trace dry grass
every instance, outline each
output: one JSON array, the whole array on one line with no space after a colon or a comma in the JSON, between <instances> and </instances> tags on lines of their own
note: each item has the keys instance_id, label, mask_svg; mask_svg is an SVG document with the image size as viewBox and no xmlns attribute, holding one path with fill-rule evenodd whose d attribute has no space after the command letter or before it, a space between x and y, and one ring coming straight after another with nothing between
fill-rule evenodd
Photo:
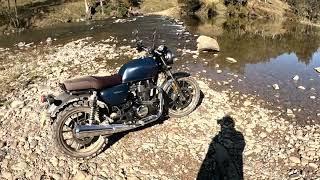
<instances>
[{"instance_id":1,"label":"dry grass","mask_svg":"<svg viewBox=\"0 0 320 180\"><path fill-rule=\"evenodd\" d=\"M255 13L256 15L265 17L266 16L270 16L274 18L282 18L284 17L286 12L289 11L290 7L288 4L283 1L279 0L267 0L267 2L259 0L252 0L248 2L248 7L250 11L250 13Z\"/></svg>"},{"instance_id":2,"label":"dry grass","mask_svg":"<svg viewBox=\"0 0 320 180\"><path fill-rule=\"evenodd\" d=\"M67 3L53 7L50 10L44 17L44 18L37 20L34 25L38 27L42 27L46 26L50 24L55 24L61 22L65 22L69 20L74 21L75 21L81 18L85 17L85 10L84 3L81 1L77 2L73 2Z\"/></svg>"},{"instance_id":3,"label":"dry grass","mask_svg":"<svg viewBox=\"0 0 320 180\"><path fill-rule=\"evenodd\" d=\"M142 4L141 5L141 11L145 13L152 13L161 11L169 9L174 7L178 7L178 3L177 0L144 0Z\"/></svg>"}]
</instances>

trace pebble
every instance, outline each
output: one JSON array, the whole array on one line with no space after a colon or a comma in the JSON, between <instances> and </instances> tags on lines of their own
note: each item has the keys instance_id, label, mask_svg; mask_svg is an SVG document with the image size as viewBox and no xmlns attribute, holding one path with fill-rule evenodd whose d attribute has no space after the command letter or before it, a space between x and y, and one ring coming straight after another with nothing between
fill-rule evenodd
<instances>
[{"instance_id":1,"label":"pebble","mask_svg":"<svg viewBox=\"0 0 320 180\"><path fill-rule=\"evenodd\" d=\"M252 104L251 101L247 100L245 101L244 101L243 105L246 106L250 106Z\"/></svg>"},{"instance_id":2,"label":"pebble","mask_svg":"<svg viewBox=\"0 0 320 180\"><path fill-rule=\"evenodd\" d=\"M1 172L1 176L4 178L9 180L13 179L12 176L13 175L9 172L3 171L5 172Z\"/></svg>"},{"instance_id":3,"label":"pebble","mask_svg":"<svg viewBox=\"0 0 320 180\"><path fill-rule=\"evenodd\" d=\"M4 141L0 140L0 149L3 147L5 147L7 143Z\"/></svg>"},{"instance_id":4,"label":"pebble","mask_svg":"<svg viewBox=\"0 0 320 180\"><path fill-rule=\"evenodd\" d=\"M298 81L299 80L299 76L297 75L296 74L293 78L294 81Z\"/></svg>"},{"instance_id":5,"label":"pebble","mask_svg":"<svg viewBox=\"0 0 320 180\"><path fill-rule=\"evenodd\" d=\"M11 169L16 170L14 171L18 171L25 170L27 168L28 164L25 162L20 162L16 164L11 167Z\"/></svg>"},{"instance_id":6,"label":"pebble","mask_svg":"<svg viewBox=\"0 0 320 180\"><path fill-rule=\"evenodd\" d=\"M300 164L301 163L300 158L294 156L290 156L292 157L289 157L289 160L294 163L296 164Z\"/></svg>"},{"instance_id":7,"label":"pebble","mask_svg":"<svg viewBox=\"0 0 320 180\"><path fill-rule=\"evenodd\" d=\"M309 165L311 168L318 169L318 165L314 163L309 163Z\"/></svg>"},{"instance_id":8,"label":"pebble","mask_svg":"<svg viewBox=\"0 0 320 180\"><path fill-rule=\"evenodd\" d=\"M46 40L47 44L51 44L52 42L52 38L50 37L49 36Z\"/></svg>"},{"instance_id":9,"label":"pebble","mask_svg":"<svg viewBox=\"0 0 320 180\"><path fill-rule=\"evenodd\" d=\"M316 97L314 96L310 96L310 99L316 99Z\"/></svg>"},{"instance_id":10,"label":"pebble","mask_svg":"<svg viewBox=\"0 0 320 180\"><path fill-rule=\"evenodd\" d=\"M294 117L295 116L293 110L292 110L288 108L287 111L287 115L291 117Z\"/></svg>"},{"instance_id":11,"label":"pebble","mask_svg":"<svg viewBox=\"0 0 320 180\"><path fill-rule=\"evenodd\" d=\"M72 179L73 180L85 180L86 178L86 174L83 172L79 170L76 174Z\"/></svg>"},{"instance_id":12,"label":"pebble","mask_svg":"<svg viewBox=\"0 0 320 180\"><path fill-rule=\"evenodd\" d=\"M305 90L306 88L302 86L299 86L298 89Z\"/></svg>"},{"instance_id":13,"label":"pebble","mask_svg":"<svg viewBox=\"0 0 320 180\"><path fill-rule=\"evenodd\" d=\"M230 63L237 63L237 60L233 58L229 57L227 57L226 60L227 61Z\"/></svg>"},{"instance_id":14,"label":"pebble","mask_svg":"<svg viewBox=\"0 0 320 180\"><path fill-rule=\"evenodd\" d=\"M315 67L317 68L313 68L319 73L320 73L320 67Z\"/></svg>"},{"instance_id":15,"label":"pebble","mask_svg":"<svg viewBox=\"0 0 320 180\"><path fill-rule=\"evenodd\" d=\"M278 84L273 84L272 86L275 90L279 90L280 88Z\"/></svg>"},{"instance_id":16,"label":"pebble","mask_svg":"<svg viewBox=\"0 0 320 180\"><path fill-rule=\"evenodd\" d=\"M217 70L217 73L220 74L222 73L222 70Z\"/></svg>"},{"instance_id":17,"label":"pebble","mask_svg":"<svg viewBox=\"0 0 320 180\"><path fill-rule=\"evenodd\" d=\"M51 164L55 167L57 167L59 163L58 159L54 156L50 159Z\"/></svg>"},{"instance_id":18,"label":"pebble","mask_svg":"<svg viewBox=\"0 0 320 180\"><path fill-rule=\"evenodd\" d=\"M24 101L23 101L15 100L17 101L13 101L11 104L11 106L13 109L18 108L22 108L24 105Z\"/></svg>"},{"instance_id":19,"label":"pebble","mask_svg":"<svg viewBox=\"0 0 320 180\"><path fill-rule=\"evenodd\" d=\"M268 137L266 136L268 135L264 132L262 132L262 134L261 132L259 136L262 138Z\"/></svg>"}]
</instances>

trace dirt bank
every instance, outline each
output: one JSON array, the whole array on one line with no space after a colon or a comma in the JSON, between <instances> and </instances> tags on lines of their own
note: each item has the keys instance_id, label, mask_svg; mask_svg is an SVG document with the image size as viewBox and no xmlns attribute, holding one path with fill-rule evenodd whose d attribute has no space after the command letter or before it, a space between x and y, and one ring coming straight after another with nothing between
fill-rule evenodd
<instances>
[{"instance_id":1,"label":"dirt bank","mask_svg":"<svg viewBox=\"0 0 320 180\"><path fill-rule=\"evenodd\" d=\"M200 76L196 77L204 95L201 105L190 116L178 119L170 118L151 127L137 131L113 137L109 142L111 146L97 157L87 161L71 159L57 152L51 136L51 128L45 116L45 109L38 103L38 97L45 93L59 94L57 83L71 77L92 74L108 74L116 72L120 64L116 64L123 56L137 56L136 51L129 46L119 46L121 39L106 37L105 39L93 42L88 38L77 40L59 46L43 45L22 46L18 49L1 49L0 60L1 93L0 129L0 176L4 179L38 179L43 178L66 179L103 179L107 178L116 179L193 179L198 176L200 169L204 162L209 162L214 155L209 146L220 130L217 120L227 115L231 116L235 122L236 132L242 139L235 136L228 137L231 142L227 139L223 145L228 149L230 154L236 154L244 159L232 159L239 169L243 166L244 179L289 179L303 178L310 179L319 177L320 139L319 124L303 126L296 125L295 118L286 116L287 112L266 107L267 102L263 101L256 97L227 90L219 92L211 89L208 81ZM243 144L243 138L246 145L242 153ZM205 168L212 167L208 164L204 163ZM115 65L110 66L110 60Z\"/></svg>"}]
</instances>

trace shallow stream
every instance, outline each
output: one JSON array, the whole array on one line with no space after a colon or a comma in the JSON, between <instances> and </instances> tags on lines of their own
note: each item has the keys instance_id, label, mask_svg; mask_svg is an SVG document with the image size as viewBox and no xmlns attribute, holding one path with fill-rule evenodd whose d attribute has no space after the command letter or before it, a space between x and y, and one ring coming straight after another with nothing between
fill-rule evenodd
<instances>
[{"instance_id":1,"label":"shallow stream","mask_svg":"<svg viewBox=\"0 0 320 180\"><path fill-rule=\"evenodd\" d=\"M138 28L141 39L150 46L152 34L155 28L160 36L160 42L165 43L173 50L186 49L188 53L181 57L181 51L175 51L179 60L175 65L177 69L188 69L193 73L210 80L214 89L219 90L231 89L235 91L252 94L266 100L275 106L285 109L292 109L300 122L319 123L320 109L320 74L313 69L320 66L320 30L314 27L292 24L279 26L262 24L231 23L218 21L202 22L197 19L188 18L181 21L155 16L139 17L122 20L111 19L103 21L73 23L35 30L30 30L15 34L0 36L0 48L16 48L20 41L35 47L45 46L48 36L53 40L53 45L61 45L74 40L91 36L93 41L98 41L112 36L116 36L121 45L134 45L131 41L134 38L131 32ZM221 52L216 57L211 53L197 55L187 50L196 51L195 41L199 33L216 37L220 45ZM227 56L237 60L236 64L226 61ZM272 87L276 83L280 89L276 90ZM122 59L120 63L125 63L128 59ZM293 76L299 76L298 80L293 80ZM219 74L217 70L223 70ZM115 62L110 60L111 65Z\"/></svg>"}]
</instances>

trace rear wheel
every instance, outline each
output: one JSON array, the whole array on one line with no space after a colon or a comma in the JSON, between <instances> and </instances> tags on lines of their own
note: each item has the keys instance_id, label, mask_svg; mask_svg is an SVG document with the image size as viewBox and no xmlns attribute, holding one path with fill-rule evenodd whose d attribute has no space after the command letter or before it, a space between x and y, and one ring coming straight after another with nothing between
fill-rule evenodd
<instances>
[{"instance_id":1,"label":"rear wheel","mask_svg":"<svg viewBox=\"0 0 320 180\"><path fill-rule=\"evenodd\" d=\"M169 108L169 116L178 118L181 117L188 115L196 108L199 102L200 98L200 89L195 79L194 79L190 77L185 77L176 79L178 83L181 90L182 95L175 92L173 83L170 84L165 90L169 98L169 104L168 102Z\"/></svg>"},{"instance_id":2,"label":"rear wheel","mask_svg":"<svg viewBox=\"0 0 320 180\"><path fill-rule=\"evenodd\" d=\"M61 151L69 156L79 158L88 158L96 156L105 145L105 138L101 136L92 137L80 139L75 136L75 127L78 125L85 125L89 123L90 113L90 109L88 101L78 101L71 104L67 107L61 112L59 114L57 119L53 125L53 137L58 147Z\"/></svg>"}]
</instances>

